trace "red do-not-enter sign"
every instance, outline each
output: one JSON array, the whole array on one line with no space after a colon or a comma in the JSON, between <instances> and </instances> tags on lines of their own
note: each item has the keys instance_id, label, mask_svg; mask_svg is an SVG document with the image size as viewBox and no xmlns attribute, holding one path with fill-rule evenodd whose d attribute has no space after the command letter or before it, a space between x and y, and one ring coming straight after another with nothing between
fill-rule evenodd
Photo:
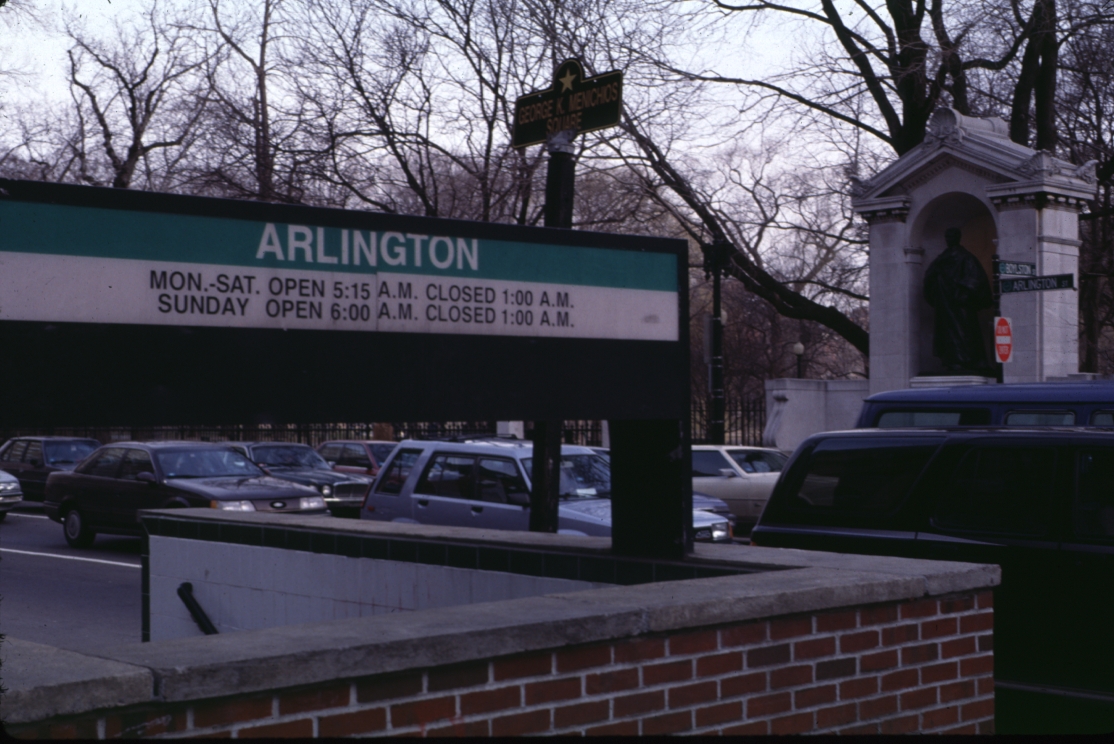
<instances>
[{"instance_id":1,"label":"red do-not-enter sign","mask_svg":"<svg viewBox=\"0 0 1114 744\"><path fill-rule=\"evenodd\" d=\"M1001 317L996 317L994 321L994 344L996 361L1000 363L1006 363L1012 361L1013 346L1012 329L1011 323L1009 318Z\"/></svg>"}]
</instances>

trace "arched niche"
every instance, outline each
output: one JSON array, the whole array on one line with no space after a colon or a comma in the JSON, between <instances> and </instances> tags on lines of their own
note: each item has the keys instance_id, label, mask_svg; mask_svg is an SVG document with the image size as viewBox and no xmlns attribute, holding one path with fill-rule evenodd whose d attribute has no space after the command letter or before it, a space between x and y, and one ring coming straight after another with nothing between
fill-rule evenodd
<instances>
[{"instance_id":1,"label":"arched niche","mask_svg":"<svg viewBox=\"0 0 1114 744\"><path fill-rule=\"evenodd\" d=\"M994 215L982 200L968 193L954 192L938 196L921 209L910 233L912 245L924 251L918 278L914 284L919 294L919 374L926 375L939 374L943 369L941 361L933 355L934 309L923 299L923 276L931 262L941 254L946 246L944 235L946 230L953 227L962 230L961 244L978 258L987 274L988 280L993 282L993 258L997 250L998 231ZM980 310L980 325L983 331L987 360L993 360L991 329L995 309Z\"/></svg>"}]
</instances>

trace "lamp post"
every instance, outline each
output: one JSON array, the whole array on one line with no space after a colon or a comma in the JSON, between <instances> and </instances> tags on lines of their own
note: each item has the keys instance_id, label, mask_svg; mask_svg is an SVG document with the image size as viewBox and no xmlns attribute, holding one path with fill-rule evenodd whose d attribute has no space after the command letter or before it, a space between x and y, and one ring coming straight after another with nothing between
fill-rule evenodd
<instances>
[{"instance_id":1,"label":"lamp post","mask_svg":"<svg viewBox=\"0 0 1114 744\"><path fill-rule=\"evenodd\" d=\"M733 249L729 243L719 238L711 244L703 244L701 248L704 255L704 269L706 279L711 278L713 282L713 311L710 325L711 337L710 341L708 440L714 444L725 444L725 419L722 310L721 309L721 278Z\"/></svg>"},{"instance_id":2,"label":"lamp post","mask_svg":"<svg viewBox=\"0 0 1114 744\"><path fill-rule=\"evenodd\" d=\"M797 367L796 378L803 378L803 356L805 349L804 344L798 340L792 347L792 352L796 357Z\"/></svg>"}]
</instances>

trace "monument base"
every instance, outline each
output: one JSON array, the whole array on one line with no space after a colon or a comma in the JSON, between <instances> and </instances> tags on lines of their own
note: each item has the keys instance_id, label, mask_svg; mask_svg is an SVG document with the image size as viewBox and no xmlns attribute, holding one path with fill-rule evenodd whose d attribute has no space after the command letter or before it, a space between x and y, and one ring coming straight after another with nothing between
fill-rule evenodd
<instances>
[{"instance_id":1,"label":"monument base","mask_svg":"<svg viewBox=\"0 0 1114 744\"><path fill-rule=\"evenodd\" d=\"M919 375L910 379L909 386L913 388L947 387L954 386L996 384L997 382L995 378L976 375L949 375L929 376Z\"/></svg>"}]
</instances>

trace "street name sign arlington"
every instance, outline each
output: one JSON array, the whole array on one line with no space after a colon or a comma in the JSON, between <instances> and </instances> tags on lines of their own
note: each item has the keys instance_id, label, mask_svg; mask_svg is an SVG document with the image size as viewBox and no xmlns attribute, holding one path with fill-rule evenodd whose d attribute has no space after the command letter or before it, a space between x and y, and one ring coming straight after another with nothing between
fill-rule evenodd
<instances>
[{"instance_id":1,"label":"street name sign arlington","mask_svg":"<svg viewBox=\"0 0 1114 744\"><path fill-rule=\"evenodd\" d=\"M555 73L552 87L524 95L516 100L512 137L512 147L519 148L546 142L548 138L560 132L571 131L576 134L593 131L617 125L620 121L622 108L622 71L612 71L585 79L582 65L578 59L568 59L560 64Z\"/></svg>"}]
</instances>

